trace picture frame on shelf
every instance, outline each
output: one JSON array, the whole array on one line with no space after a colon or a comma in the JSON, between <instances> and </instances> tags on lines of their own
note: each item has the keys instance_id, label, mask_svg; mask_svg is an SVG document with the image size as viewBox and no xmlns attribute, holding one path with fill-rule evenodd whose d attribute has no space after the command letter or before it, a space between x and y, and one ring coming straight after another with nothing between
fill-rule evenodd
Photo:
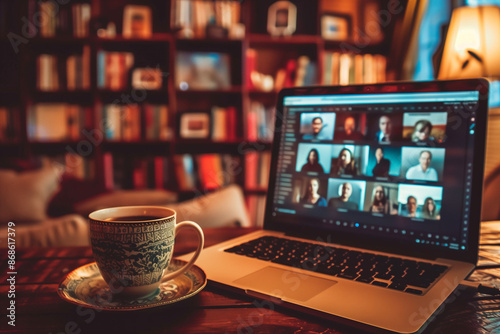
<instances>
[{"instance_id":1,"label":"picture frame on shelf","mask_svg":"<svg viewBox=\"0 0 500 334\"><path fill-rule=\"evenodd\" d=\"M297 8L294 4L289 1L277 1L270 6L268 10L267 29L268 33L272 36L290 36L294 33L296 29L297 13Z\"/></svg>"},{"instance_id":2,"label":"picture frame on shelf","mask_svg":"<svg viewBox=\"0 0 500 334\"><path fill-rule=\"evenodd\" d=\"M160 90L162 86L162 73L161 69L157 68L135 68L132 73L132 87L135 89L158 90Z\"/></svg>"},{"instance_id":3,"label":"picture frame on shelf","mask_svg":"<svg viewBox=\"0 0 500 334\"><path fill-rule=\"evenodd\" d=\"M180 119L179 134L181 138L186 139L204 139L209 137L210 133L210 118L209 114L200 112L187 112L180 115Z\"/></svg>"},{"instance_id":4,"label":"picture frame on shelf","mask_svg":"<svg viewBox=\"0 0 500 334\"><path fill-rule=\"evenodd\" d=\"M352 19L350 15L341 13L325 12L321 17L321 34L322 38L326 40L337 41L349 41L352 37Z\"/></svg>"},{"instance_id":5,"label":"picture frame on shelf","mask_svg":"<svg viewBox=\"0 0 500 334\"><path fill-rule=\"evenodd\" d=\"M148 38L152 36L152 17L151 8L147 6L132 5L128 5L124 7L123 18L123 25L122 34L124 38Z\"/></svg>"},{"instance_id":6,"label":"picture frame on shelf","mask_svg":"<svg viewBox=\"0 0 500 334\"><path fill-rule=\"evenodd\" d=\"M215 52L197 52L179 51L176 56L175 77L175 86L179 89L184 91L189 90L211 90L228 89L231 87L230 54Z\"/></svg>"}]
</instances>

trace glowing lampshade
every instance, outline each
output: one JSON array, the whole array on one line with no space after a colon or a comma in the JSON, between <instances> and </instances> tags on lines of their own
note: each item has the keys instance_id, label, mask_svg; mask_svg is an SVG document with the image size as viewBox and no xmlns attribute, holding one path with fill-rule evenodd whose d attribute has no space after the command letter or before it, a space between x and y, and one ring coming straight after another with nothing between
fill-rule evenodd
<instances>
[{"instance_id":1,"label":"glowing lampshade","mask_svg":"<svg viewBox=\"0 0 500 334\"><path fill-rule=\"evenodd\" d=\"M500 7L494 6L479 6L477 7L461 7L454 10L452 16L443 52L438 78L441 79L455 79L481 77L497 78L500 77Z\"/></svg>"}]
</instances>

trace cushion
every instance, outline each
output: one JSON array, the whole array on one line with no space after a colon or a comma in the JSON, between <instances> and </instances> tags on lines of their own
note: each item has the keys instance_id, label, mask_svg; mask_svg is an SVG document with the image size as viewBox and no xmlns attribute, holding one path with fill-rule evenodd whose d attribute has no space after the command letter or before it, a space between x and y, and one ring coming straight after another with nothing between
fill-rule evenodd
<instances>
[{"instance_id":1,"label":"cushion","mask_svg":"<svg viewBox=\"0 0 500 334\"><path fill-rule=\"evenodd\" d=\"M51 218L43 221L43 223L30 223L16 224L15 228L16 232L16 248L39 247L83 246L90 246L88 224L84 218L75 214L55 218ZM7 247L7 224L0 228L0 248Z\"/></svg>"},{"instance_id":2,"label":"cushion","mask_svg":"<svg viewBox=\"0 0 500 334\"><path fill-rule=\"evenodd\" d=\"M196 222L203 228L227 227L232 226L249 227L251 224L245 204L244 195L242 189L237 185L233 184L194 199L166 206L177 212L177 222L188 220Z\"/></svg>"},{"instance_id":3,"label":"cushion","mask_svg":"<svg viewBox=\"0 0 500 334\"><path fill-rule=\"evenodd\" d=\"M59 165L47 163L41 168L36 170L20 172L9 170L0 170L0 223L11 221L17 222L22 221L39 221L47 218L47 207L49 202L59 188L59 183L63 170Z\"/></svg>"},{"instance_id":4,"label":"cushion","mask_svg":"<svg viewBox=\"0 0 500 334\"><path fill-rule=\"evenodd\" d=\"M119 190L109 193L101 194L79 202L74 205L74 208L76 212L86 217L90 213L96 210L110 207L140 205L163 205L177 201L177 195L176 193L164 190L148 189L142 190Z\"/></svg>"}]
</instances>

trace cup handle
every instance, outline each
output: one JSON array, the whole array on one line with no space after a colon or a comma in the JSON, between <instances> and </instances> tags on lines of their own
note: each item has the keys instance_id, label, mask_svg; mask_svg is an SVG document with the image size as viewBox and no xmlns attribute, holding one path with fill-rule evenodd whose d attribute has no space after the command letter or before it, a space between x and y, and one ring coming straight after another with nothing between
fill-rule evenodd
<instances>
[{"instance_id":1,"label":"cup handle","mask_svg":"<svg viewBox=\"0 0 500 334\"><path fill-rule=\"evenodd\" d=\"M204 246L204 236L203 232L201 228L197 223L190 221L184 221L176 225L175 230L175 236L182 228L193 228L197 232L198 238L198 246L194 254L187 264L182 267L174 272L168 273L162 277L161 282L165 282L174 278L186 272L192 266L199 256Z\"/></svg>"}]
</instances>

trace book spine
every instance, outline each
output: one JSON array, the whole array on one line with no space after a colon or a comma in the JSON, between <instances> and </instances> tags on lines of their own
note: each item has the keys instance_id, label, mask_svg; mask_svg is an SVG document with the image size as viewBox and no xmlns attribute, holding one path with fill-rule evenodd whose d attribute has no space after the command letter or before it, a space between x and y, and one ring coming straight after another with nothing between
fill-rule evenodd
<instances>
[{"instance_id":1,"label":"book spine","mask_svg":"<svg viewBox=\"0 0 500 334\"><path fill-rule=\"evenodd\" d=\"M102 51L98 51L97 56L97 86L102 89L106 87L106 79L105 81L106 75L106 71L105 67L106 61L106 52Z\"/></svg>"},{"instance_id":2,"label":"book spine","mask_svg":"<svg viewBox=\"0 0 500 334\"><path fill-rule=\"evenodd\" d=\"M103 162L104 180L104 184L106 189L108 190L112 190L115 188L114 185L114 175L113 158L112 154L108 152L107 152L103 154Z\"/></svg>"}]
</instances>

